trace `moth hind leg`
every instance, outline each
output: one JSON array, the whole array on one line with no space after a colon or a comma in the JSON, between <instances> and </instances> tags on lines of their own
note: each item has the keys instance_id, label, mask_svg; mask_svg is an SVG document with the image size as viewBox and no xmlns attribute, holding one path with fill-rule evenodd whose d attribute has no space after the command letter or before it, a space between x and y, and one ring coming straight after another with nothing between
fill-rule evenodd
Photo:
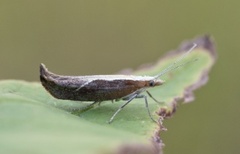
<instances>
[{"instance_id":1,"label":"moth hind leg","mask_svg":"<svg viewBox=\"0 0 240 154\"><path fill-rule=\"evenodd\" d=\"M95 104L100 103L97 101L96 101L92 102L92 103L87 105L83 107L73 109L71 112L73 114L80 114L91 109Z\"/></svg>"},{"instance_id":2,"label":"moth hind leg","mask_svg":"<svg viewBox=\"0 0 240 154\"><path fill-rule=\"evenodd\" d=\"M84 111L89 109L93 107L94 105L98 103L100 105L101 102L97 101L92 102L91 104L89 104L82 108L80 109Z\"/></svg>"}]
</instances>

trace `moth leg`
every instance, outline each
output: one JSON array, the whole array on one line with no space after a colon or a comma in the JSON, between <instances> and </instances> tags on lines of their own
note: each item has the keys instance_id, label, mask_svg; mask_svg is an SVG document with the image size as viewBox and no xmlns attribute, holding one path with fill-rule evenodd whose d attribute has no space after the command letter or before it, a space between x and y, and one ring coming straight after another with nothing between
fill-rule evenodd
<instances>
[{"instance_id":1,"label":"moth leg","mask_svg":"<svg viewBox=\"0 0 240 154\"><path fill-rule=\"evenodd\" d=\"M118 113L128 104L139 94L135 94L131 96L128 101L121 106L119 108L112 116L108 122L110 124Z\"/></svg>"},{"instance_id":2,"label":"moth leg","mask_svg":"<svg viewBox=\"0 0 240 154\"><path fill-rule=\"evenodd\" d=\"M137 94L139 94L135 92L133 93L132 93L128 95L121 98L121 100L123 100L127 101L132 98L132 96Z\"/></svg>"},{"instance_id":3,"label":"moth leg","mask_svg":"<svg viewBox=\"0 0 240 154\"><path fill-rule=\"evenodd\" d=\"M94 101L94 102L90 104L85 106L78 109L73 109L72 112L74 114L79 114L88 110L96 104L100 102L97 101Z\"/></svg>"},{"instance_id":4,"label":"moth leg","mask_svg":"<svg viewBox=\"0 0 240 154\"><path fill-rule=\"evenodd\" d=\"M165 103L160 101L159 101L152 96L150 92L146 90L146 92L149 96L150 97L157 103L161 104Z\"/></svg>"},{"instance_id":5,"label":"moth leg","mask_svg":"<svg viewBox=\"0 0 240 154\"><path fill-rule=\"evenodd\" d=\"M148 106L147 96L143 95L137 95L136 98L144 98L146 107L150 118L151 118L152 121L157 123L156 119L155 121L154 118L152 116Z\"/></svg>"},{"instance_id":6,"label":"moth leg","mask_svg":"<svg viewBox=\"0 0 240 154\"><path fill-rule=\"evenodd\" d=\"M82 108L81 110L85 110L92 107L93 106L98 103L100 104L102 102L95 101L94 102Z\"/></svg>"}]
</instances>

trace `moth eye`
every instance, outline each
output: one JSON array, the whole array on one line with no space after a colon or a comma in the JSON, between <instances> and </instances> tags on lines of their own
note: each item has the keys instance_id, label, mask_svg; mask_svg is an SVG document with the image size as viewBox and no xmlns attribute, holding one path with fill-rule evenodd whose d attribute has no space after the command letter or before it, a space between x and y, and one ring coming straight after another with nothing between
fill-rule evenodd
<instances>
[{"instance_id":1,"label":"moth eye","mask_svg":"<svg viewBox=\"0 0 240 154\"><path fill-rule=\"evenodd\" d=\"M155 82L154 81L150 81L149 84L149 86L154 86L155 84Z\"/></svg>"}]
</instances>

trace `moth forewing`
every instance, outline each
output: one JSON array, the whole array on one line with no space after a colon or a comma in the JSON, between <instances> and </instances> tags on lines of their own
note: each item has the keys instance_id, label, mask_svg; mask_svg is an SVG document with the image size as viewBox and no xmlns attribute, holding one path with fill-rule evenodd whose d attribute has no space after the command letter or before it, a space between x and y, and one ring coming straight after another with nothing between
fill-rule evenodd
<instances>
[{"instance_id":1,"label":"moth forewing","mask_svg":"<svg viewBox=\"0 0 240 154\"><path fill-rule=\"evenodd\" d=\"M56 98L61 99L73 100L78 101L96 101L100 102L103 101L119 99L132 93L140 89L144 88L158 86L164 82L160 80L154 80L153 84L153 77L147 76L143 76L121 75L103 75L81 76L65 76L57 75L53 73L48 71L44 65L45 64L41 64L40 69L40 79L42 84L49 93Z\"/></svg>"}]
</instances>

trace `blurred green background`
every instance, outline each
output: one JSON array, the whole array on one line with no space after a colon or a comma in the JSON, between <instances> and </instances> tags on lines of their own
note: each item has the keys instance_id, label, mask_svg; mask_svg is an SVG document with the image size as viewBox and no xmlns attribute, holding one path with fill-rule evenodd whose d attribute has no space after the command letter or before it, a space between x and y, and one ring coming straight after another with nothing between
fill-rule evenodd
<instances>
[{"instance_id":1,"label":"blurred green background","mask_svg":"<svg viewBox=\"0 0 240 154\"><path fill-rule=\"evenodd\" d=\"M78 1L44 0L39 1L33 0L0 0L0 79L20 79L30 81L39 81L39 64L44 63L52 71L59 74L74 75L99 74L112 74L124 68L135 68L144 63L154 62L167 51L176 48L183 40L190 39L203 34L210 34L215 38L218 54L218 60L210 74L210 79L208 84L195 92L196 100L192 103L179 107L174 117L164 123L168 130L162 134L165 145L164 154L182 153L207 154L228 153L235 154L239 153L240 137L240 106L239 81L240 77L239 68L240 54L239 50L240 30L240 1L234 0L225 1L213 0L209 1L191 0L172 1L160 0L122 0L118 1L108 0L82 0Z\"/></svg>"}]
</instances>

